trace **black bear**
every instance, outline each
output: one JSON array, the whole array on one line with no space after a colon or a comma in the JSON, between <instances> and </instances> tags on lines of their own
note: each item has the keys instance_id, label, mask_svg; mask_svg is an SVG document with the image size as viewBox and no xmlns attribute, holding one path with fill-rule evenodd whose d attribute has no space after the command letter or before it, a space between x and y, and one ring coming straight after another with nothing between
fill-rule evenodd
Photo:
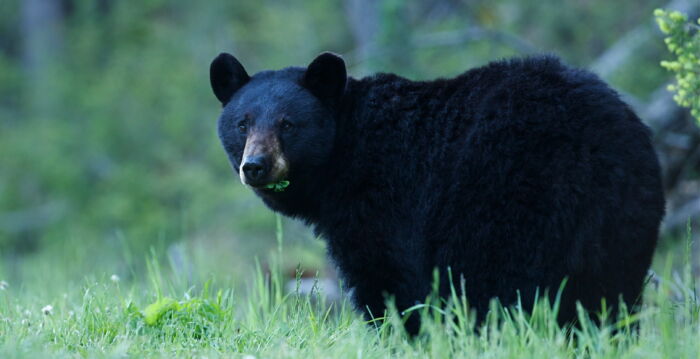
<instances>
[{"instance_id":1,"label":"black bear","mask_svg":"<svg viewBox=\"0 0 700 359\"><path fill-rule=\"evenodd\" d=\"M497 61L447 80L413 81L391 74L378 74L360 79L348 77L343 59L331 53L322 53L307 66L260 72L251 77L234 57L224 52L213 60L210 69L211 87L224 108L218 122L219 137L242 182L253 190L273 210L307 222L328 244L328 251L353 295L355 304L369 315L382 316L387 295L393 297L399 311L424 300L431 290L434 268L440 273L440 295L449 295L450 285L464 289L470 304L482 319L494 296L507 306L521 298L524 307L532 304L536 291L556 292L566 277L558 319L565 323L576 318L576 300L589 310L598 310L604 297L610 306L621 298L631 305L638 300L658 237L664 206L659 164L650 140L650 131L616 93L592 73L563 65L556 57L547 56ZM414 334L421 323L408 319L407 329Z\"/></svg>"}]
</instances>

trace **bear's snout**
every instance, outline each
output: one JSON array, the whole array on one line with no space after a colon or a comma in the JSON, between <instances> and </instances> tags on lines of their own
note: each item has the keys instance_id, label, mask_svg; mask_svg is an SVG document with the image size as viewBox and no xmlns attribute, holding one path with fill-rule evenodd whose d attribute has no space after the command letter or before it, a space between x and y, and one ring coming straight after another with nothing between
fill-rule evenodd
<instances>
[{"instance_id":1,"label":"bear's snout","mask_svg":"<svg viewBox=\"0 0 700 359\"><path fill-rule=\"evenodd\" d=\"M241 181L245 184L256 188L260 188L270 184L285 180L288 173L288 163L283 153L278 138L272 133L262 133L258 131L254 131L249 134L247 139L240 168L240 175Z\"/></svg>"},{"instance_id":2,"label":"bear's snout","mask_svg":"<svg viewBox=\"0 0 700 359\"><path fill-rule=\"evenodd\" d=\"M244 183L252 186L256 186L265 185L264 181L268 174L269 170L268 161L265 160L264 156L255 156L247 158L241 167L244 178Z\"/></svg>"}]
</instances>

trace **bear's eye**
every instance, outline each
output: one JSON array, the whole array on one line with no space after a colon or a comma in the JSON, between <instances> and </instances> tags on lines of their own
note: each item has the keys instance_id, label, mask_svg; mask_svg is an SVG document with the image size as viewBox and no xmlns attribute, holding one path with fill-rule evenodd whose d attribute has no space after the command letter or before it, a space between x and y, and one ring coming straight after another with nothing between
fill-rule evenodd
<instances>
[{"instance_id":1,"label":"bear's eye","mask_svg":"<svg viewBox=\"0 0 700 359\"><path fill-rule=\"evenodd\" d=\"M237 127L240 133L246 133L248 128L248 123L247 119L245 119L238 122Z\"/></svg>"},{"instance_id":2,"label":"bear's eye","mask_svg":"<svg viewBox=\"0 0 700 359\"><path fill-rule=\"evenodd\" d=\"M289 121L285 119L283 119L280 124L281 129L284 131L289 131L293 129L294 125Z\"/></svg>"}]
</instances>

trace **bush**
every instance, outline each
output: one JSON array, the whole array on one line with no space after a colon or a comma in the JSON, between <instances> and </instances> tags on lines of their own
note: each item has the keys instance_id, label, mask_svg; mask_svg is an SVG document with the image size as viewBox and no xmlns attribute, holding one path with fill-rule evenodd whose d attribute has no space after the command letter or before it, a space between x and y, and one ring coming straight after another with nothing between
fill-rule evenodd
<instances>
[{"instance_id":1,"label":"bush","mask_svg":"<svg viewBox=\"0 0 700 359\"><path fill-rule=\"evenodd\" d=\"M679 12L657 9L654 13L659 27L663 33L667 35L665 42L670 52L677 58L671 61L662 61L661 66L675 73L676 83L669 86L669 90L675 92L674 99L679 105L689 108L693 116L700 121L700 29L700 19L697 20L698 25L689 22L687 16Z\"/></svg>"}]
</instances>

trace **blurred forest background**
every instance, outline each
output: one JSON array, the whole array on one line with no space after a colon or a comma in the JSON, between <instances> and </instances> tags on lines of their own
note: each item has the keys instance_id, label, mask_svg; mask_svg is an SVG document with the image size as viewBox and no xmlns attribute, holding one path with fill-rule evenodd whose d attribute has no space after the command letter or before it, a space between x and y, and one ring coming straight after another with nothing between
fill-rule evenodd
<instances>
[{"instance_id":1,"label":"blurred forest background","mask_svg":"<svg viewBox=\"0 0 700 359\"><path fill-rule=\"evenodd\" d=\"M275 216L236 179L216 136L215 126L220 107L209 87L208 65L222 51L234 53L250 72L306 64L319 52L328 50L344 55L351 76L360 77L377 71L394 72L412 79L447 77L500 58L538 53L556 53L569 64L593 70L619 90L654 132L656 146L663 164L669 207L660 252L673 253L680 245L689 218L697 219L700 212L700 130L687 109L679 108L666 88L673 76L658 63L670 57L652 16L654 8L681 10L695 20L700 12L699 0L418 0L336 0L295 2L276 0L215 0L203 2L180 0L110 1L106 0L0 0L0 277L16 283L32 272L47 279L47 287L61 276L73 278L96 272L117 273L124 278L137 276L151 250L167 254L174 267L184 271L246 277L254 256L262 258L275 248ZM309 271L328 272L322 243L299 224L285 220L285 264L292 269L299 263Z\"/></svg>"}]
</instances>

